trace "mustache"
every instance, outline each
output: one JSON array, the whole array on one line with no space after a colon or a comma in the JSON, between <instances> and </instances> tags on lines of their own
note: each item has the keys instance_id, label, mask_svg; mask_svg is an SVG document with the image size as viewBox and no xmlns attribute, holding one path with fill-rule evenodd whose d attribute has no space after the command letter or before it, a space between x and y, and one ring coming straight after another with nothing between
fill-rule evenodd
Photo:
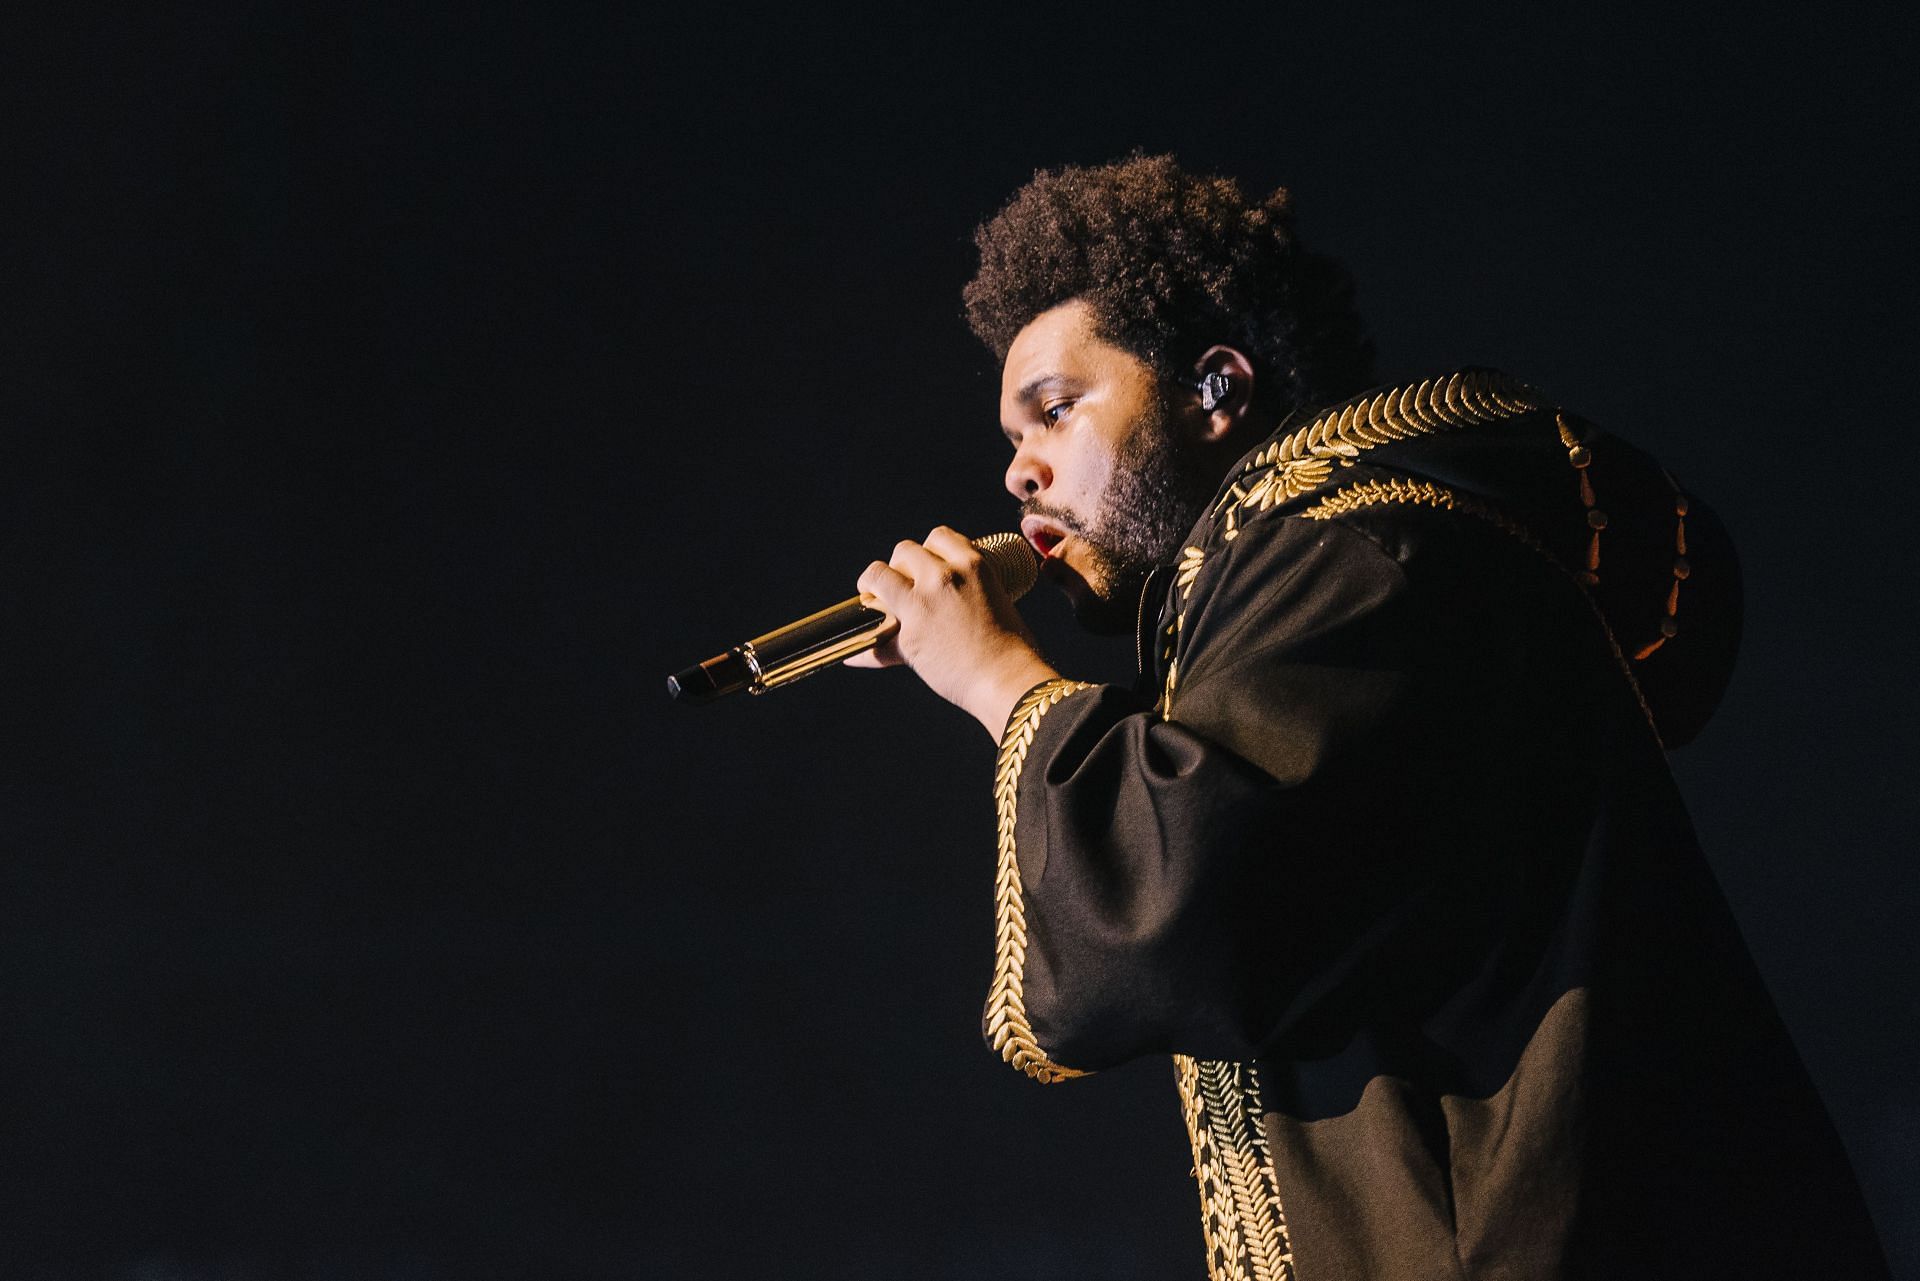
<instances>
[{"instance_id":1,"label":"mustache","mask_svg":"<svg viewBox=\"0 0 1920 1281\"><path fill-rule=\"evenodd\" d=\"M1020 517L1036 516L1055 522L1069 533L1084 536L1087 532L1087 526L1074 514L1066 509L1032 499L1022 502L1020 509Z\"/></svg>"}]
</instances>

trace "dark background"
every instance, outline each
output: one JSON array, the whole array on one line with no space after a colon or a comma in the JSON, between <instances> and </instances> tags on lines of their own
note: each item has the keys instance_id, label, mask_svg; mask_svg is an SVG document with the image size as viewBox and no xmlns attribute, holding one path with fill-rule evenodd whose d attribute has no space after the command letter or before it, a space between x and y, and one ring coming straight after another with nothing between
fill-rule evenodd
<instances>
[{"instance_id":1,"label":"dark background","mask_svg":"<svg viewBox=\"0 0 1920 1281\"><path fill-rule=\"evenodd\" d=\"M772 697L692 710L666 704L663 673L848 592L865 561L943 521L977 533L1011 525L991 363L958 318L972 228L1038 167L1152 149L1297 195L1305 235L1352 265L1388 378L1492 363L1657 452L1723 513L1742 546L1751 597L1747 649L1719 720L1675 761L1715 867L1853 1156L1898 1269L1920 1277L1920 968L1914 964L1914 478L1910 33L1865 18L1504 13L1167 15L1145 27L978 10L872 20L679 16L609 4L552 11L273 10L166 20L139 6L13 34L6 87L0 609L8 644L0 876L0 1259L9 1275L59 1277L1201 1277L1200 1233L1170 1066L1152 1061L1065 1087L1032 1086L981 1048L975 1025L990 963L990 741L906 674L833 673ZM1129 676L1132 657L1077 639L1056 601L1028 609L1077 672Z\"/></svg>"}]
</instances>

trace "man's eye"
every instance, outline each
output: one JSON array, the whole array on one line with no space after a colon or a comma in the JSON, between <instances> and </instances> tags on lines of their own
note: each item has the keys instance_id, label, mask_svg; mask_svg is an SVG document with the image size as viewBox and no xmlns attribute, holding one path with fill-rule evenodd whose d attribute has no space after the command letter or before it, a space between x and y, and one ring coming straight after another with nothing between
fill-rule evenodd
<instances>
[{"instance_id":1,"label":"man's eye","mask_svg":"<svg viewBox=\"0 0 1920 1281\"><path fill-rule=\"evenodd\" d=\"M1042 416L1049 425L1057 424L1071 407L1072 402L1063 401L1043 407Z\"/></svg>"}]
</instances>

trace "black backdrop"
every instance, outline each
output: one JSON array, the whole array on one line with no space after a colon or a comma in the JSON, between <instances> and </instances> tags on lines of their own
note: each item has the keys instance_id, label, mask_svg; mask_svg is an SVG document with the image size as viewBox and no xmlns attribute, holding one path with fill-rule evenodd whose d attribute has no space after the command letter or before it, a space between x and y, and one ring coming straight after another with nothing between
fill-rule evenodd
<instances>
[{"instance_id":1,"label":"black backdrop","mask_svg":"<svg viewBox=\"0 0 1920 1281\"><path fill-rule=\"evenodd\" d=\"M1061 1088L1029 1085L981 1049L974 1024L990 960L990 742L905 674L831 673L776 696L692 711L665 703L664 672L845 593L864 562L939 521L980 532L1009 525L992 365L958 319L971 228L1037 167L1151 149L1297 194L1306 235L1352 264L1389 376L1493 363L1651 448L1722 510L1743 548L1751 598L1747 652L1719 720L1675 761L1714 863L1859 1168L1895 1260L1920 1276L1920 1085L1916 1085L1911 634L1913 441L1907 32L1857 20L1506 13L1166 15L1148 27L976 11L869 20L651 15L643 5L416 13L269 9L179 21L133 6L14 35L8 80L0 595L9 652L0 900L0 1260L11 1274L57 1277L1198 1277L1199 1231L1169 1067L1150 1062ZM1076 671L1125 675L1132 658L1076 638L1056 602L1029 610Z\"/></svg>"}]
</instances>

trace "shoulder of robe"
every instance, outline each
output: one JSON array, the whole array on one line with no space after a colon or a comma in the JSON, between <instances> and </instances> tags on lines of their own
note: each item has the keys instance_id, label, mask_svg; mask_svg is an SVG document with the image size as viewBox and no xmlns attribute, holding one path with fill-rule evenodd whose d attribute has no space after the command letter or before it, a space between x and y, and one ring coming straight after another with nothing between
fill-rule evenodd
<instances>
[{"instance_id":1,"label":"shoulder of robe","mask_svg":"<svg viewBox=\"0 0 1920 1281\"><path fill-rule=\"evenodd\" d=\"M1410 474L1398 475L1391 466L1404 451L1392 447L1526 418L1552 417L1554 410L1544 396L1523 382L1491 369L1467 368L1435 378L1369 390L1347 400L1290 418L1239 460L1188 537L1175 568L1172 590L1174 608L1182 608L1205 567L1241 536L1277 534L1286 516L1332 519L1375 501L1437 506L1448 506L1442 484Z\"/></svg>"},{"instance_id":2,"label":"shoulder of robe","mask_svg":"<svg viewBox=\"0 0 1920 1281\"><path fill-rule=\"evenodd\" d=\"M1170 605L1176 619L1205 572L1238 539L1272 537L1294 521L1342 521L1363 511L1375 526L1396 512L1443 512L1502 530L1571 576L1588 596L1630 664L1669 746L1690 740L1711 715L1730 676L1739 641L1743 593L1731 539L1713 511L1646 452L1579 416L1528 383L1496 370L1471 366L1441 376L1369 390L1337 404L1293 416L1239 460L1190 534L1175 569Z\"/></svg>"}]
</instances>

